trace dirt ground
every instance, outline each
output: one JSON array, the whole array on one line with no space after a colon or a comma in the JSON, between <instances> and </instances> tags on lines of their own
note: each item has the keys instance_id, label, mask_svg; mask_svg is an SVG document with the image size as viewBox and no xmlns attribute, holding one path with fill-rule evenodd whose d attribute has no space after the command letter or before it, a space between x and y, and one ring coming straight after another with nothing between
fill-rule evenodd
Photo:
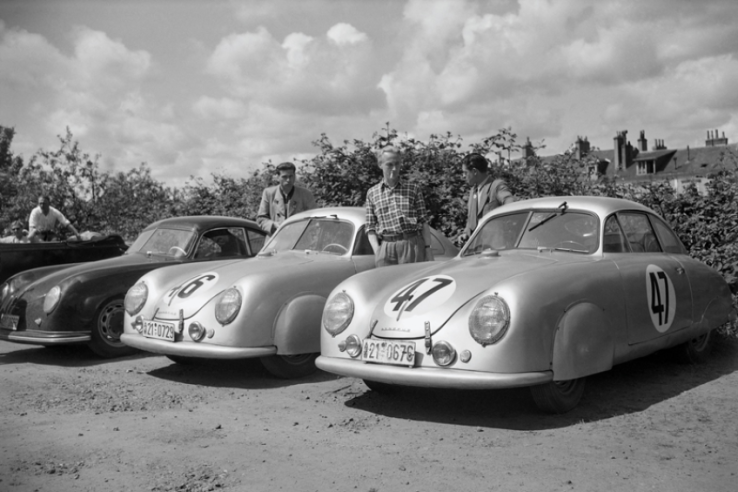
<instances>
[{"instance_id":1,"label":"dirt ground","mask_svg":"<svg viewBox=\"0 0 738 492\"><path fill-rule=\"evenodd\" d=\"M738 475L738 342L722 340L707 365L678 365L662 352L589 378L583 402L576 410L561 416L542 415L536 410L526 389L488 392L458 392L410 389L391 397L369 391L360 380L341 378L320 372L304 380L286 381L270 378L256 361L216 362L181 367L163 356L141 355L110 361L98 359L84 347L46 348L0 342L0 491L362 491L646 491L735 491Z\"/></svg>"}]
</instances>

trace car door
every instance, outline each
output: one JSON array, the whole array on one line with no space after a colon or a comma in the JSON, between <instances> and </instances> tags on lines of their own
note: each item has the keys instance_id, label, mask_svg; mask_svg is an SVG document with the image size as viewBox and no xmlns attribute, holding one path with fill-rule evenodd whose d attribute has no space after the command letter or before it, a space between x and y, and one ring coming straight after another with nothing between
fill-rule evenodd
<instances>
[{"instance_id":1,"label":"car door","mask_svg":"<svg viewBox=\"0 0 738 492\"><path fill-rule=\"evenodd\" d=\"M610 255L620 270L627 313L627 340L630 345L655 339L669 333L689 327L692 323L692 296L690 284L683 265L673 256L664 252L647 214L642 212L621 212L608 218L605 229L611 231L619 229L623 237L622 252Z\"/></svg>"}]
</instances>

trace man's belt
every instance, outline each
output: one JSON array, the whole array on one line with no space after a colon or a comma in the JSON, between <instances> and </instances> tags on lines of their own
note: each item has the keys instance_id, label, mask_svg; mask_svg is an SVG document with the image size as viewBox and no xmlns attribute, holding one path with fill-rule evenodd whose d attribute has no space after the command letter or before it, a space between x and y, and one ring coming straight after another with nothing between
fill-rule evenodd
<instances>
[{"instance_id":1,"label":"man's belt","mask_svg":"<svg viewBox=\"0 0 738 492\"><path fill-rule=\"evenodd\" d=\"M401 240L405 240L413 238L419 235L418 231L411 231L413 232L393 233L386 233L381 235L381 240L385 242L393 242Z\"/></svg>"}]
</instances>

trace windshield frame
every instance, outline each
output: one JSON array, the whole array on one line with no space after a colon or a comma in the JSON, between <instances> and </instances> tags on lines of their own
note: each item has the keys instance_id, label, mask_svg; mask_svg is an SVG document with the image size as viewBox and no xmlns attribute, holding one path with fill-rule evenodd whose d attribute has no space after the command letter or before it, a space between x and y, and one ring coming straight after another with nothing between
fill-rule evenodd
<instances>
[{"instance_id":1,"label":"windshield frame","mask_svg":"<svg viewBox=\"0 0 738 492\"><path fill-rule=\"evenodd\" d=\"M357 227L352 221L340 218L334 215L320 216L307 217L282 225L262 248L258 255L269 256L288 251L296 251L328 254L334 256L346 256L351 255L355 246L357 234L356 233ZM348 242L334 242L330 244L341 244L340 248L334 247L330 252L325 249L329 244L324 244L321 250L308 247L304 247L309 240L308 235L312 233L320 233L320 230L315 228L323 224L338 224L342 226L347 226L351 229L343 229L339 232L348 236Z\"/></svg>"},{"instance_id":2,"label":"windshield frame","mask_svg":"<svg viewBox=\"0 0 738 492\"><path fill-rule=\"evenodd\" d=\"M487 250L498 251L523 250L549 250L591 255L598 251L601 245L602 223L598 215L590 210L565 208L560 207L556 208L550 207L525 209L498 215L490 218L478 227L459 253L459 257L468 257L477 255ZM490 234L495 232L487 229L494 224L506 225L499 222L516 217L523 219L518 223L508 227L514 234L514 240L509 230L503 247L494 248L491 244L479 243L481 236L486 232ZM594 220L585 231L581 231L566 229L567 225L572 224L571 229L575 229L573 220L563 226L560 222L561 217L573 218L571 217ZM538 235L545 231L551 236L553 240L534 246L521 246L527 236L536 236L535 240L539 240ZM561 237L556 237L556 233L546 229L552 225L556 225L562 229ZM534 221L537 215L541 220ZM488 246L483 249L479 246ZM544 225L548 227L539 227Z\"/></svg>"}]
</instances>

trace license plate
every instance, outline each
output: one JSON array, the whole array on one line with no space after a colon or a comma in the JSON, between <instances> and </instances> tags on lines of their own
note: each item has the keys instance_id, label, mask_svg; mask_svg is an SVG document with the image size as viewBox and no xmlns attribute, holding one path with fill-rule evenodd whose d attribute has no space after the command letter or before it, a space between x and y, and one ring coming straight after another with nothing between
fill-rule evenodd
<instances>
[{"instance_id":1,"label":"license plate","mask_svg":"<svg viewBox=\"0 0 738 492\"><path fill-rule=\"evenodd\" d=\"M174 341L174 325L170 323L144 320L143 325L142 335L149 338L153 338L170 341Z\"/></svg>"},{"instance_id":2,"label":"license plate","mask_svg":"<svg viewBox=\"0 0 738 492\"><path fill-rule=\"evenodd\" d=\"M362 360L366 362L373 362L385 364L391 364L407 366L413 366L415 361L415 342L397 342L393 341L365 339L363 342L362 353Z\"/></svg>"},{"instance_id":3,"label":"license plate","mask_svg":"<svg viewBox=\"0 0 738 492\"><path fill-rule=\"evenodd\" d=\"M2 314L0 317L0 328L8 329L13 330L17 330L18 325L19 321L19 316L17 315Z\"/></svg>"}]
</instances>

